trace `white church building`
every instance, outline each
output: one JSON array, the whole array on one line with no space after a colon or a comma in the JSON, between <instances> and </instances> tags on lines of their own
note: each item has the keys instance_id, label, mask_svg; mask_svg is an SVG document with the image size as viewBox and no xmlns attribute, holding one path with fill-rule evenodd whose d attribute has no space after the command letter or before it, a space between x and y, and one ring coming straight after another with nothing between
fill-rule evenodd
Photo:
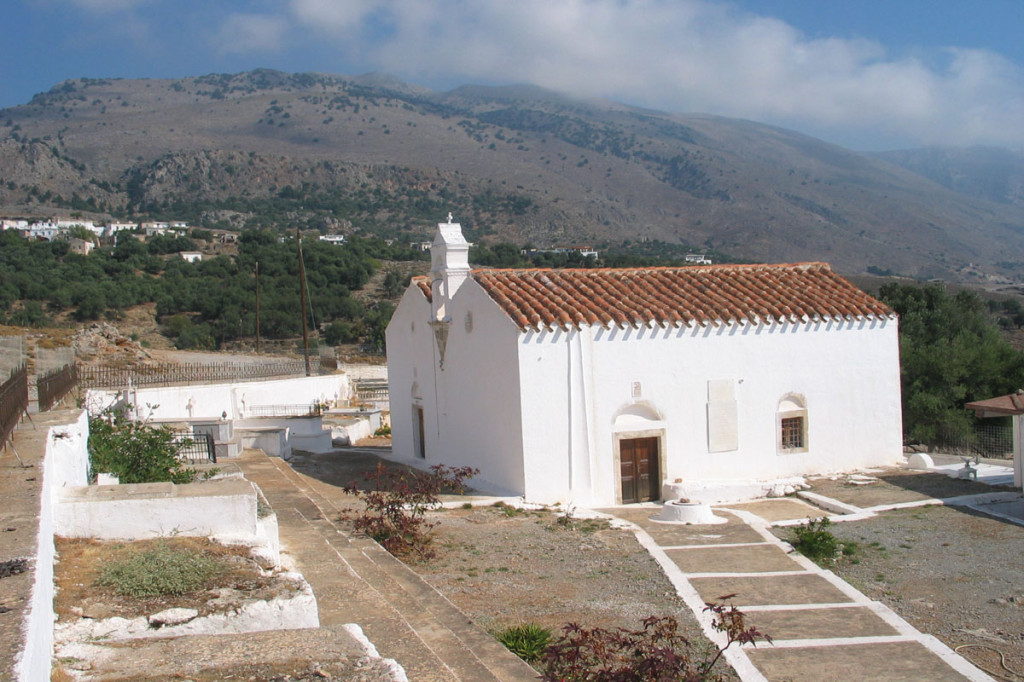
<instances>
[{"instance_id":1,"label":"white church building","mask_svg":"<svg viewBox=\"0 0 1024 682\"><path fill-rule=\"evenodd\" d=\"M819 263L610 269L471 269L460 225L448 219L433 241L431 275L413 279L386 330L394 454L441 465L478 467L477 484L536 502L609 505L691 496L708 502L755 496L775 482L804 475L847 471L902 461L902 434L896 313Z\"/></svg>"}]
</instances>

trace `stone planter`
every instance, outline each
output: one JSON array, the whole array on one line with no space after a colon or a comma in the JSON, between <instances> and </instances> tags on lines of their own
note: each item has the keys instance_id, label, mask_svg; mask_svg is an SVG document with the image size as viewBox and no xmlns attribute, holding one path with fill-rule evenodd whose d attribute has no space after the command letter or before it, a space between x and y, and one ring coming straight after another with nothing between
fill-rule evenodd
<instances>
[{"instance_id":1,"label":"stone planter","mask_svg":"<svg viewBox=\"0 0 1024 682\"><path fill-rule=\"evenodd\" d=\"M693 502L677 500L672 500L665 502L659 514L652 517L653 521L665 523L704 525L727 523L727 519L715 516L712 511L710 505L700 502Z\"/></svg>"}]
</instances>

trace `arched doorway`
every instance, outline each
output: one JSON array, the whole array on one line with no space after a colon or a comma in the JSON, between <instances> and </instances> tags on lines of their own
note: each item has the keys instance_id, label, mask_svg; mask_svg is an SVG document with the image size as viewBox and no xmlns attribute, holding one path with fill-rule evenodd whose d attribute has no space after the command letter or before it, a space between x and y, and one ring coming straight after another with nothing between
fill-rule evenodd
<instances>
[{"instance_id":1,"label":"arched doorway","mask_svg":"<svg viewBox=\"0 0 1024 682\"><path fill-rule=\"evenodd\" d=\"M632 404L620 412L614 421L619 499L622 504L638 503L659 500L661 495L661 478L663 469L664 423L660 414L650 406L639 404Z\"/></svg>"}]
</instances>

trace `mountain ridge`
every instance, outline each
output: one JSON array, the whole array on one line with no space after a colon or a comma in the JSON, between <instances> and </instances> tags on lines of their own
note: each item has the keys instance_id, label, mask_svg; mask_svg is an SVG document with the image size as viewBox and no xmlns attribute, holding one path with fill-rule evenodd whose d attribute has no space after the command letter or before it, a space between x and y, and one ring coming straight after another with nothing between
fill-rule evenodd
<instances>
[{"instance_id":1,"label":"mountain ridge","mask_svg":"<svg viewBox=\"0 0 1024 682\"><path fill-rule=\"evenodd\" d=\"M265 70L174 79L81 79L63 82L24 105L0 110L0 206L7 215L71 209L109 215L186 213L192 221L210 226L299 226L318 230L365 231L398 238L424 239L441 217L452 211L474 239L550 245L569 243L617 244L625 240L655 240L730 253L745 261L830 261L840 272L891 271L915 277L974 280L1012 278L1024 262L1024 206L967 183L941 183L942 175L924 172L911 156L864 155L795 132L750 121L699 114L668 114L605 101L576 99L533 86L465 86L437 93L383 74L343 76Z\"/></svg>"}]
</instances>

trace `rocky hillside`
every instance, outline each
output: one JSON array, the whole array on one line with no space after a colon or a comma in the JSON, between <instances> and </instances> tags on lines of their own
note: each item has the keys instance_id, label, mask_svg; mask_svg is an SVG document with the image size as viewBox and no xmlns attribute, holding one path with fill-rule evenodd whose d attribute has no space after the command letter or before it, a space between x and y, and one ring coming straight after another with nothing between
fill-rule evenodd
<instances>
[{"instance_id":1,"label":"rocky hillside","mask_svg":"<svg viewBox=\"0 0 1024 682\"><path fill-rule=\"evenodd\" d=\"M439 94L383 76L348 77L263 71L170 80L80 80L64 82L25 105L0 111L0 211L11 216L49 213L183 218L200 225L238 228L253 225L370 232L414 240L428 237L435 223L451 210L474 240L507 240L538 245L589 243L602 246L647 239L696 248L711 248L751 261L827 260L846 273L887 271L922 277L975 280L1015 274L1024 262L1024 205L926 176L886 159L859 154L789 131L745 121L698 115L677 116L605 102L576 101L532 87L493 88L470 86Z\"/></svg>"}]
</instances>

